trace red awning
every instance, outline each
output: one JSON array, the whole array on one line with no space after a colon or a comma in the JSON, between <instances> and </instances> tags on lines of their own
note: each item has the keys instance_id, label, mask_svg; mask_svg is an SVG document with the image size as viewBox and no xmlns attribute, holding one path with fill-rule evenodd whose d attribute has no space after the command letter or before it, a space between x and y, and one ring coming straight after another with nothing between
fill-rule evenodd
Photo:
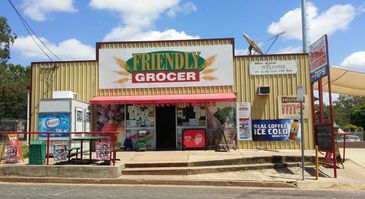
<instances>
[{"instance_id":1,"label":"red awning","mask_svg":"<svg viewBox=\"0 0 365 199\"><path fill-rule=\"evenodd\" d=\"M193 94L171 95L152 95L130 96L98 96L91 99L90 102L92 104L180 104L189 103L196 104L203 103L226 102L234 102L236 98L234 93L219 93L217 94Z\"/></svg>"}]
</instances>

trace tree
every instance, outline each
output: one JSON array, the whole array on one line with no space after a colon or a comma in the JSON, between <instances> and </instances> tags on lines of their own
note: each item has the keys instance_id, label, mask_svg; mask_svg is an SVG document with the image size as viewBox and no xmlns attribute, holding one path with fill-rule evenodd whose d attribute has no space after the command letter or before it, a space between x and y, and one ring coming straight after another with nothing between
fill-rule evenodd
<instances>
[{"instance_id":1,"label":"tree","mask_svg":"<svg viewBox=\"0 0 365 199\"><path fill-rule=\"evenodd\" d=\"M358 105L353 108L352 107L352 112L350 116L352 123L363 128L364 130L365 126L365 104L361 104L363 105Z\"/></svg>"},{"instance_id":2,"label":"tree","mask_svg":"<svg viewBox=\"0 0 365 199\"><path fill-rule=\"evenodd\" d=\"M27 88L29 84L30 68L28 67L26 68L20 65L7 64L4 66L0 66L0 74L1 72L0 79L0 118L17 118L26 119L27 107Z\"/></svg>"},{"instance_id":3,"label":"tree","mask_svg":"<svg viewBox=\"0 0 365 199\"><path fill-rule=\"evenodd\" d=\"M16 35L12 33L10 28L5 17L0 16L0 118L17 118L26 119L27 107L27 88L29 84L29 78L30 70L20 65L15 65L7 63L10 57L10 47L16 38Z\"/></svg>"},{"instance_id":4,"label":"tree","mask_svg":"<svg viewBox=\"0 0 365 199\"><path fill-rule=\"evenodd\" d=\"M352 122L351 115L354 107L360 105L365 105L365 97L355 96L340 95L339 97L334 103L333 109L334 113L334 119L337 124L342 127L343 127L349 124L356 124Z\"/></svg>"},{"instance_id":5,"label":"tree","mask_svg":"<svg viewBox=\"0 0 365 199\"><path fill-rule=\"evenodd\" d=\"M16 35L11 32L11 28L9 26L5 17L1 16L0 17L0 65L5 65L10 57L10 44L11 46L16 38Z\"/></svg>"}]
</instances>

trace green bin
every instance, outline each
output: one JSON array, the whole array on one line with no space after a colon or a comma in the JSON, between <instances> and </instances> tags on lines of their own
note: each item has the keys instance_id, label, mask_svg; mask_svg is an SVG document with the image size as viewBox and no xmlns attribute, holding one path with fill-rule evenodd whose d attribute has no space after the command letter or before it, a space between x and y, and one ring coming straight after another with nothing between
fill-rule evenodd
<instances>
[{"instance_id":1,"label":"green bin","mask_svg":"<svg viewBox=\"0 0 365 199\"><path fill-rule=\"evenodd\" d=\"M46 152L46 145L45 141L39 140L34 140L36 141L32 141L29 148L29 164L32 165L41 165L45 164Z\"/></svg>"}]
</instances>

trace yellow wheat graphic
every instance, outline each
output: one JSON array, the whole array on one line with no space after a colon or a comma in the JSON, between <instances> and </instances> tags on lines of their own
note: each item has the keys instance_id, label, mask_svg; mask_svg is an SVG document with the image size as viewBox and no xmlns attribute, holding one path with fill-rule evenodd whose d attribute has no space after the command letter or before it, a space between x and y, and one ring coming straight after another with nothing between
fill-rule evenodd
<instances>
[{"instance_id":1,"label":"yellow wheat graphic","mask_svg":"<svg viewBox=\"0 0 365 199\"><path fill-rule=\"evenodd\" d=\"M211 76L203 76L202 79L209 81L213 81L218 79L218 78Z\"/></svg>"},{"instance_id":2,"label":"yellow wheat graphic","mask_svg":"<svg viewBox=\"0 0 365 199\"><path fill-rule=\"evenodd\" d=\"M115 57L113 58L115 59L117 64L121 69L120 71L113 71L116 73L122 76L128 76L131 74L128 71L128 66L126 62L122 59ZM114 82L117 83L123 84L129 81L129 78L124 77Z\"/></svg>"}]
</instances>

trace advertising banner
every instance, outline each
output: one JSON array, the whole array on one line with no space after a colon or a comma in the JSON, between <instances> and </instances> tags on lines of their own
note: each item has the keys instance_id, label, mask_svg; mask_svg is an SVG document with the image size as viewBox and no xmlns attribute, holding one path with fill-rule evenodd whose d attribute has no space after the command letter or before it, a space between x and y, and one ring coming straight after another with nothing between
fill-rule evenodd
<instances>
[{"instance_id":1,"label":"advertising banner","mask_svg":"<svg viewBox=\"0 0 365 199\"><path fill-rule=\"evenodd\" d=\"M293 120L289 119L280 119L276 120L254 120L252 121L253 131L253 140L256 141L300 141L301 138L300 121L296 119Z\"/></svg>"},{"instance_id":2,"label":"advertising banner","mask_svg":"<svg viewBox=\"0 0 365 199\"><path fill-rule=\"evenodd\" d=\"M310 81L313 82L322 78L323 77L327 76L329 71L328 51L327 42L327 35L325 35L311 45L309 47L309 55L310 75Z\"/></svg>"},{"instance_id":3,"label":"advertising banner","mask_svg":"<svg viewBox=\"0 0 365 199\"><path fill-rule=\"evenodd\" d=\"M183 149L205 149L206 147L206 134L205 129L184 129L183 132Z\"/></svg>"},{"instance_id":4,"label":"advertising banner","mask_svg":"<svg viewBox=\"0 0 365 199\"><path fill-rule=\"evenodd\" d=\"M96 142L96 159L99 160L110 160L111 148L110 140L108 139L103 139Z\"/></svg>"},{"instance_id":5,"label":"advertising banner","mask_svg":"<svg viewBox=\"0 0 365 199\"><path fill-rule=\"evenodd\" d=\"M128 88L145 88L168 87L185 87L208 86L221 86L225 85L229 86L233 85L233 47L231 43L224 45L194 46L175 47L145 48L129 48L107 49L99 49L99 89Z\"/></svg>"},{"instance_id":6,"label":"advertising banner","mask_svg":"<svg viewBox=\"0 0 365 199\"><path fill-rule=\"evenodd\" d=\"M286 61L254 61L249 63L250 75L267 75L286 74L297 74L298 62L297 60L288 60Z\"/></svg>"},{"instance_id":7,"label":"advertising banner","mask_svg":"<svg viewBox=\"0 0 365 199\"><path fill-rule=\"evenodd\" d=\"M71 129L71 122L70 113L38 113L38 131L41 132L56 132L58 133L50 134L50 138L66 138L70 137L69 131L70 133ZM39 134L39 138L47 138L47 134Z\"/></svg>"},{"instance_id":8,"label":"advertising banner","mask_svg":"<svg viewBox=\"0 0 365 199\"><path fill-rule=\"evenodd\" d=\"M243 102L239 102L241 103L237 103L238 113L238 140L252 140L251 121L251 104L249 103Z\"/></svg>"},{"instance_id":9,"label":"advertising banner","mask_svg":"<svg viewBox=\"0 0 365 199\"><path fill-rule=\"evenodd\" d=\"M232 103L227 102L225 103L217 103L216 106L207 106L206 112L207 122L207 130L209 131L213 130L222 129L226 138L228 144L230 148L236 148L237 134L237 130L236 121L237 123L236 114L236 103L232 102ZM210 142L207 143L210 144Z\"/></svg>"},{"instance_id":10,"label":"advertising banner","mask_svg":"<svg viewBox=\"0 0 365 199\"><path fill-rule=\"evenodd\" d=\"M68 148L67 144L63 143L65 144L54 144L52 148L53 159L56 161L67 161L68 156L67 152L68 154Z\"/></svg>"},{"instance_id":11,"label":"advertising banner","mask_svg":"<svg viewBox=\"0 0 365 199\"><path fill-rule=\"evenodd\" d=\"M279 114L278 114L280 119L300 119L300 102L297 101L297 96L293 95L289 95L291 96L278 96L278 108ZM303 117L305 118L309 118L310 112L310 103L308 99L309 99L307 95L304 95L303 109Z\"/></svg>"},{"instance_id":12,"label":"advertising banner","mask_svg":"<svg viewBox=\"0 0 365 199\"><path fill-rule=\"evenodd\" d=\"M97 114L96 115L96 130L99 131L103 131L105 132L109 131L114 131L118 132L117 138L116 142L120 144L121 143L123 143L125 138L126 138L125 121L125 107L124 105L114 104L111 105L105 104L101 105L97 105L96 110Z\"/></svg>"}]
</instances>

